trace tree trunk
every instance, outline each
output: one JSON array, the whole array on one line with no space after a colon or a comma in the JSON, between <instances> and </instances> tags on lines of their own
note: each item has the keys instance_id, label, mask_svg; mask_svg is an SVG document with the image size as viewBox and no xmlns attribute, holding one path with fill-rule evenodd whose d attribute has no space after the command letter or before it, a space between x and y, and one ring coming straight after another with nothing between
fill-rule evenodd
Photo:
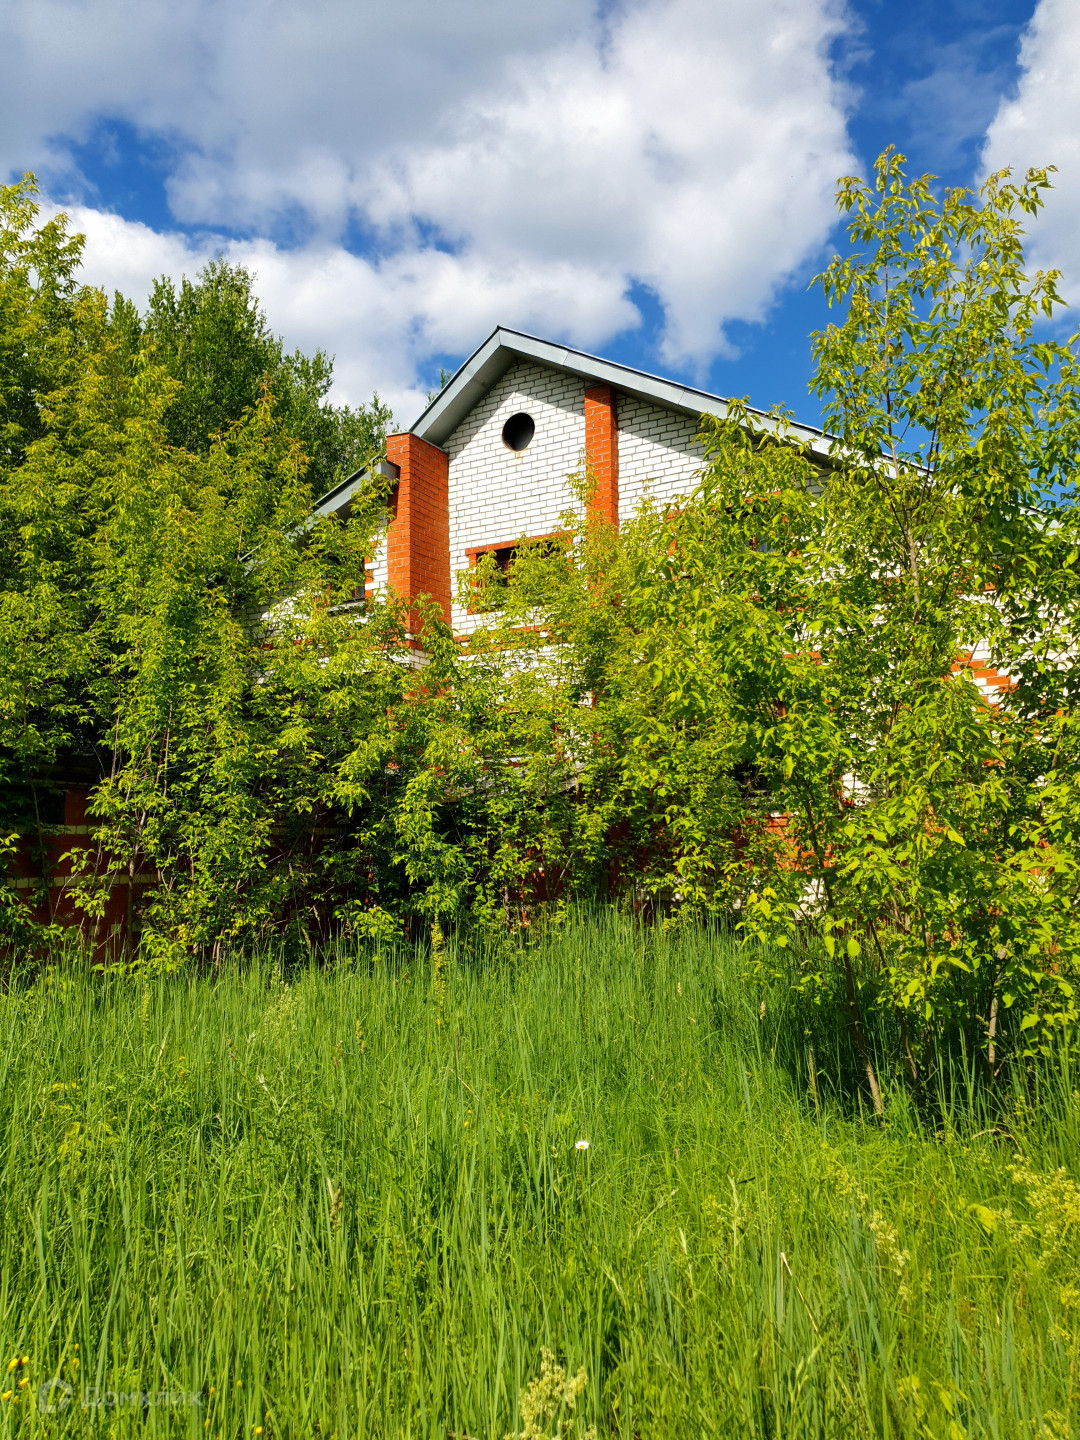
<instances>
[{"instance_id":1,"label":"tree trunk","mask_svg":"<svg viewBox=\"0 0 1080 1440\"><path fill-rule=\"evenodd\" d=\"M883 1118L883 1103L874 1067L868 1051L854 976L849 958L845 954L843 962L846 992L851 1014L856 1047L863 1065L873 1101L876 1116L879 1120Z\"/></svg>"},{"instance_id":2,"label":"tree trunk","mask_svg":"<svg viewBox=\"0 0 1080 1440\"><path fill-rule=\"evenodd\" d=\"M910 1037L906 1015L902 1007L898 1006L896 1012L901 1034L905 1063L911 1083L917 1090L919 1086L919 1077L918 1068L911 1047Z\"/></svg>"},{"instance_id":3,"label":"tree trunk","mask_svg":"<svg viewBox=\"0 0 1080 1440\"><path fill-rule=\"evenodd\" d=\"M30 784L34 808L40 866L46 894L46 901L50 924L55 918L52 885L51 857L45 842L40 814L37 787L32 778Z\"/></svg>"},{"instance_id":4,"label":"tree trunk","mask_svg":"<svg viewBox=\"0 0 1080 1440\"><path fill-rule=\"evenodd\" d=\"M999 1002L997 981L995 980L994 988L992 994L988 1028L988 1050L987 1054L989 1077L990 1082L993 1083L996 1073L996 1035L998 1020L998 1010Z\"/></svg>"}]
</instances>

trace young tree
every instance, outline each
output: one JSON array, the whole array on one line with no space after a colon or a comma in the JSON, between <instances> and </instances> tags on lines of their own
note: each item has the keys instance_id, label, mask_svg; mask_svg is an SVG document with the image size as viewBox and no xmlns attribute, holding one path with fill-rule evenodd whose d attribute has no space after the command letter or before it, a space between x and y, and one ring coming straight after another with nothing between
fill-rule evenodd
<instances>
[{"instance_id":1,"label":"young tree","mask_svg":"<svg viewBox=\"0 0 1080 1440\"><path fill-rule=\"evenodd\" d=\"M52 390L62 382L77 343L76 304L82 288L74 281L83 246L82 236L69 236L63 215L37 227L36 181L27 174L19 184L0 187L0 470L5 471L20 463L27 445L43 432L42 408Z\"/></svg>"},{"instance_id":2,"label":"young tree","mask_svg":"<svg viewBox=\"0 0 1080 1440\"><path fill-rule=\"evenodd\" d=\"M88 714L92 648L67 568L79 566L79 556L69 553L64 493L51 512L30 515L14 494L28 452L47 435L56 401L98 339L86 291L74 278L81 258L82 238L69 235L63 215L38 226L35 180L28 175L18 184L0 188L0 654L0 826L40 833L50 768L69 746ZM36 560L27 557L27 533L33 528Z\"/></svg>"},{"instance_id":3,"label":"young tree","mask_svg":"<svg viewBox=\"0 0 1080 1440\"><path fill-rule=\"evenodd\" d=\"M780 843L744 901L747 930L780 941L816 934L806 954L807 979L829 980L816 957L837 963L876 1106L882 1103L862 1032L861 972L895 1014L913 1080L943 1029L960 1026L994 1072L1007 1020L1012 1039L1046 1048L1056 1028L1075 1028L1077 832L1075 680L1076 580L1074 461L1080 439L1080 397L1075 346L1035 333L1059 306L1056 274L1024 272L1022 216L1036 214L1048 183L1045 172L990 177L977 200L958 190L937 198L927 177L907 182L900 157L887 152L878 163L875 186L845 179L839 193L858 252L833 262L820 282L845 319L814 336L815 380L834 437L824 467L738 410L708 434L710 457L701 490L670 524L669 557L651 591L672 644L664 650L664 688L699 690L710 667L721 680L702 704L731 718L758 801L747 798L747 824L770 830ZM988 704L961 663L981 645L1020 682L997 705Z\"/></svg>"},{"instance_id":4,"label":"young tree","mask_svg":"<svg viewBox=\"0 0 1080 1440\"><path fill-rule=\"evenodd\" d=\"M302 891L305 873L289 852L299 829L310 844L326 768L289 725L301 699L268 683L333 622L351 644L363 638L397 695L404 681L374 639L379 623L360 630L341 608L361 586L378 504L356 506L352 527L312 527L305 458L269 382L248 370L255 396L231 395L241 414L206 444L184 449L171 427L185 391L162 361L161 346L142 334L132 306L74 282L81 247L61 216L40 227L32 181L0 191L0 391L4 441L0 472L0 792L6 828L42 837L49 831L48 793L90 784L99 824L96 849L84 855L83 902L92 935L110 876L150 868L161 882L147 921L161 945L204 951L227 933L254 933L268 915L277 923ZM278 353L253 321L246 332L259 362ZM217 317L193 346L211 352L229 328ZM239 314L247 291L218 274L218 290ZM381 640L394 631L393 611L388 609ZM292 777L287 787L273 777L282 769ZM386 719L383 691L375 713Z\"/></svg>"}]
</instances>

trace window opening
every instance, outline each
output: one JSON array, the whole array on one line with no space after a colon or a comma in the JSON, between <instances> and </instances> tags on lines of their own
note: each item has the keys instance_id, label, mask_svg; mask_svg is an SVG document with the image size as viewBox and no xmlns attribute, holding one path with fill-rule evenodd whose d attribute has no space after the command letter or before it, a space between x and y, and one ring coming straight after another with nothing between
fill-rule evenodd
<instances>
[{"instance_id":1,"label":"window opening","mask_svg":"<svg viewBox=\"0 0 1080 1440\"><path fill-rule=\"evenodd\" d=\"M535 432L535 423L532 417L524 412L518 412L509 418L505 423L502 430L502 441L510 449L517 452L523 451L531 441Z\"/></svg>"}]
</instances>

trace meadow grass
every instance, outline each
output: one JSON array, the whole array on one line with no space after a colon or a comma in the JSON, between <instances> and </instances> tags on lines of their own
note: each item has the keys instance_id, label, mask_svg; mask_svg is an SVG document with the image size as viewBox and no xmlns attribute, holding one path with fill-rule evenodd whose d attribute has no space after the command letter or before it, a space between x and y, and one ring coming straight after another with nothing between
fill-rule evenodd
<instances>
[{"instance_id":1,"label":"meadow grass","mask_svg":"<svg viewBox=\"0 0 1080 1440\"><path fill-rule=\"evenodd\" d=\"M1079 1099L1065 1068L1020 1079L991 1115L961 1068L920 1108L885 1073L887 1122L877 1127L846 1078L855 1071L842 1028L789 994L747 982L744 956L722 935L665 936L609 915L580 920L513 958L413 952L284 971L266 960L205 977L107 978L65 969L0 998L0 1340L15 1363L3 1386L2 1435L502 1437L524 1429L518 1397L537 1402L542 1347L564 1368L571 1403L529 1433L634 1437L1066 1437L1080 1431Z\"/></svg>"}]
</instances>

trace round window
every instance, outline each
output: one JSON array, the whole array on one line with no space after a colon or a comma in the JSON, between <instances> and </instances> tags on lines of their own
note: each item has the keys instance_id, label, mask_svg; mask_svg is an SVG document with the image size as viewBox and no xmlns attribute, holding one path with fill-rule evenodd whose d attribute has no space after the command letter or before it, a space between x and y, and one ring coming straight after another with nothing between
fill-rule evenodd
<instances>
[{"instance_id":1,"label":"round window","mask_svg":"<svg viewBox=\"0 0 1080 1440\"><path fill-rule=\"evenodd\" d=\"M512 450L522 452L529 444L535 434L535 423L532 417L524 412L519 412L510 417L503 426L502 433L503 443Z\"/></svg>"}]
</instances>

